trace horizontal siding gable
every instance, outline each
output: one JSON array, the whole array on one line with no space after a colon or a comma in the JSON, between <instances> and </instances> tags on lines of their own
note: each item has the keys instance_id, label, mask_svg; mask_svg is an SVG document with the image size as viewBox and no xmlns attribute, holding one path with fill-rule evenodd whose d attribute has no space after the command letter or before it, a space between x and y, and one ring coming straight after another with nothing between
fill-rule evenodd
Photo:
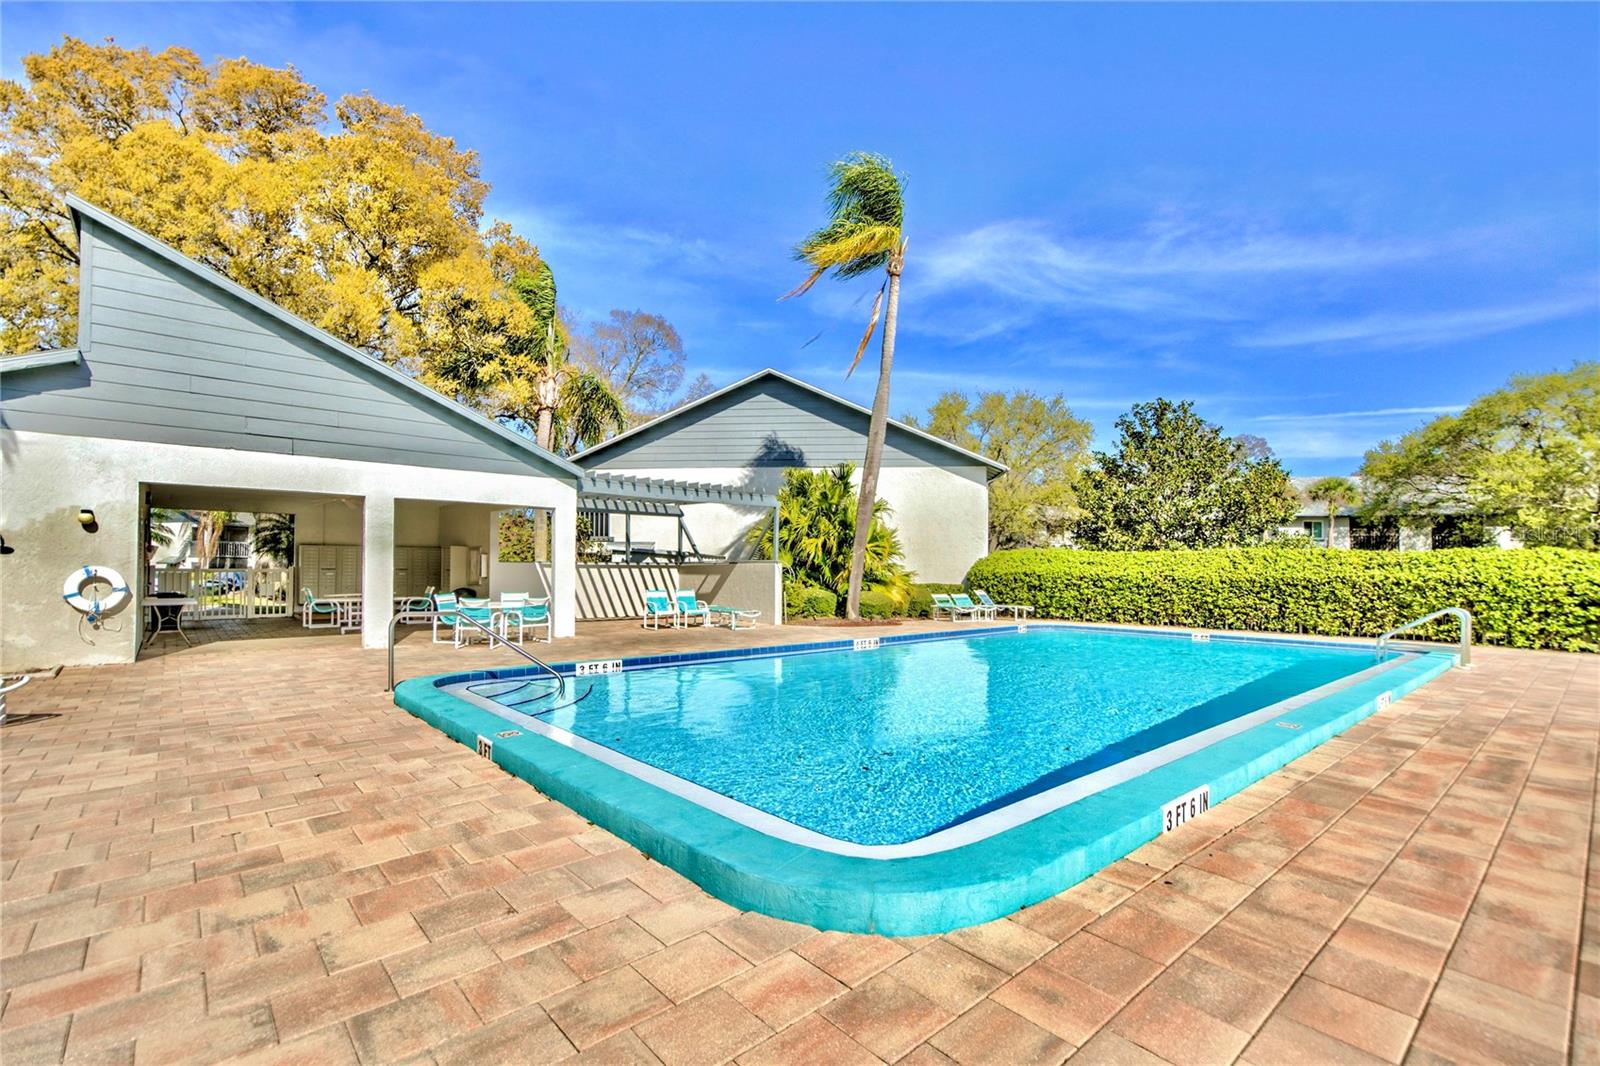
<instances>
[{"instance_id":1,"label":"horizontal siding gable","mask_svg":"<svg viewBox=\"0 0 1600 1066\"><path fill-rule=\"evenodd\" d=\"M695 468L824 467L847 461L859 466L864 459L869 416L777 377L766 376L705 403L680 419L667 419L609 447L587 465L600 469L691 469ZM983 483L987 471L975 461L967 462L940 445L890 424L882 464L889 467L935 466Z\"/></svg>"},{"instance_id":2,"label":"horizontal siding gable","mask_svg":"<svg viewBox=\"0 0 1600 1066\"><path fill-rule=\"evenodd\" d=\"M80 363L6 377L3 422L11 429L512 474L552 473L532 455L488 428L455 417L402 384L301 332L191 271L167 260L87 216L82 216L84 357Z\"/></svg>"}]
</instances>

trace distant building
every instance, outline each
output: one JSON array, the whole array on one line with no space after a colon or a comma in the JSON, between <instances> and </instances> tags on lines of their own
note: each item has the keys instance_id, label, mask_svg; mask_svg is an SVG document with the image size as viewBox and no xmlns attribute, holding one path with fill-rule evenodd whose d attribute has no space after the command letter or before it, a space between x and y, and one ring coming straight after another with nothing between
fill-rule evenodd
<instances>
[{"instance_id":1,"label":"distant building","mask_svg":"<svg viewBox=\"0 0 1600 1066\"><path fill-rule=\"evenodd\" d=\"M1321 546L1340 549L1389 550L1427 550L1461 545L1464 523L1460 517L1443 508L1418 508L1415 512L1372 519L1361 517L1359 507L1347 506L1336 509L1330 520L1326 501L1308 497L1306 489L1321 478L1297 477L1291 479L1302 502L1293 522L1280 528L1279 535L1305 535ZM1508 528L1489 529L1492 544L1502 548L1520 547L1520 543ZM1362 478L1352 475L1349 479L1365 492Z\"/></svg>"}]
</instances>

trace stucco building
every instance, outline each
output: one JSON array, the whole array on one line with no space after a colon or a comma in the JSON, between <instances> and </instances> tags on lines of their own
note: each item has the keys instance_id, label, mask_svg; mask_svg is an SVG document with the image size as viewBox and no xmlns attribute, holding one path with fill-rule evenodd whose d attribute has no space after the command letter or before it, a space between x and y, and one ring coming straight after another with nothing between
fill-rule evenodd
<instances>
[{"instance_id":1,"label":"stucco building","mask_svg":"<svg viewBox=\"0 0 1600 1066\"><path fill-rule=\"evenodd\" d=\"M789 468L821 469L849 461L859 469L865 455L869 410L776 370L766 369L578 454L573 460L588 470L701 483L775 494ZM891 419L885 443L878 494L892 509L891 523L899 533L907 566L920 581L959 582L988 548L988 482L1006 470L1003 464ZM751 554L747 533L764 517L746 508L707 506L685 519L685 529L700 552L736 558ZM676 547L677 524L662 519L634 518L628 531L631 541ZM609 539L622 539L613 527Z\"/></svg>"}]
</instances>

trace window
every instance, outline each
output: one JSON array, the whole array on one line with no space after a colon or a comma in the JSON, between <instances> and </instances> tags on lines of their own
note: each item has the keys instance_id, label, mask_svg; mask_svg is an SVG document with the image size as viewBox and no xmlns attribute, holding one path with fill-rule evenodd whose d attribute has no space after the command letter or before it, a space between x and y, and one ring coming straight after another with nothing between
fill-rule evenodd
<instances>
[{"instance_id":1,"label":"window","mask_svg":"<svg viewBox=\"0 0 1600 1066\"><path fill-rule=\"evenodd\" d=\"M1307 535L1318 542L1325 542L1324 522L1320 520L1303 521L1303 527Z\"/></svg>"}]
</instances>

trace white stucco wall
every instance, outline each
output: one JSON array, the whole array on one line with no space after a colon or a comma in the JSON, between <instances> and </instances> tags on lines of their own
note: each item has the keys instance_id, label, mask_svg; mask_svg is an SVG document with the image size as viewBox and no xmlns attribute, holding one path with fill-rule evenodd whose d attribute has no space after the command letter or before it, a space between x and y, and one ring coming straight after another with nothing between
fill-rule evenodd
<instances>
[{"instance_id":1,"label":"white stucco wall","mask_svg":"<svg viewBox=\"0 0 1600 1066\"><path fill-rule=\"evenodd\" d=\"M386 593L392 582L393 546L407 541L395 536L397 497L513 507L544 507L555 511L555 635L573 634L575 486L546 476L475 472L6 430L1 432L0 530L15 553L0 557L0 669L12 672L60 664L79 665L132 661L139 637L139 612L131 603L94 631L61 598L61 584L68 572L87 564L110 565L138 590L143 559L138 526L143 483L362 497L363 505L354 515L364 530L364 591L368 594L362 644L384 647L393 604ZM86 532L75 520L80 506L95 510L98 531ZM464 514L487 514L479 507Z\"/></svg>"},{"instance_id":2,"label":"white stucco wall","mask_svg":"<svg viewBox=\"0 0 1600 1066\"><path fill-rule=\"evenodd\" d=\"M880 471L879 494L893 509L891 524L898 530L905 555L905 564L923 582L960 582L973 563L987 553L988 487L935 466L920 467L885 467ZM770 510L699 504L685 507L685 522L700 550L737 559L753 557L745 538L751 527L771 521ZM714 468L630 469L621 466L607 473L708 483L774 493L781 487L784 470L777 468ZM676 519L636 517L631 522L635 542L654 541L659 549L677 548ZM623 518L612 516L611 539L623 540Z\"/></svg>"}]
</instances>

